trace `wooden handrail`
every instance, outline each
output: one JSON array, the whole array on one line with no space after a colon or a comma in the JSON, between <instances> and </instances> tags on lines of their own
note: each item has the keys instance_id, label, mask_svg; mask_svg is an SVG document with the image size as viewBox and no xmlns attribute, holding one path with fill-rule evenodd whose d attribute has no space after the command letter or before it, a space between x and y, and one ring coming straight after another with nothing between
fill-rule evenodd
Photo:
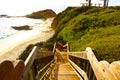
<instances>
[{"instance_id":1,"label":"wooden handrail","mask_svg":"<svg viewBox=\"0 0 120 80\"><path fill-rule=\"evenodd\" d=\"M25 61L25 66L30 65L30 67L33 62L38 52L38 48L39 47L35 46Z\"/></svg>"},{"instance_id":2,"label":"wooden handrail","mask_svg":"<svg viewBox=\"0 0 120 80\"><path fill-rule=\"evenodd\" d=\"M69 47L67 43L68 62L69 61L71 65L71 67L72 65L74 69L86 80L97 80L95 79L100 80L120 80L120 61L115 61L110 64L106 61L98 61L91 48L90 47L86 48L86 51L80 52L71 52L69 51ZM36 59L39 63L39 59L37 58L36 57L38 53L39 49L37 46L35 46L27 58L25 62L24 62L20 60L12 61L6 60L2 62L0 62L0 80L24 80L28 74L28 72L31 70L29 69L35 70L31 68L37 67L40 67L39 64L37 66L35 65ZM37 70L38 75L44 70L49 67L50 67L50 64L54 61L55 57L54 58L53 60L53 56L55 55L56 47L56 43L55 43L53 48L53 52L54 54L50 54L46 56L41 57L40 59L45 60L43 59L48 59L49 56L49 59L43 68L39 70ZM81 62L79 64L82 64L83 67L87 67L85 69L83 68L82 70L81 65L77 66L76 62L74 61L78 59L79 59L78 63L80 60ZM33 74L35 80L35 77L38 78L38 76L36 77L36 74ZM46 71L43 76L48 73ZM92 74L92 78L91 76ZM85 70L87 71L84 71Z\"/></svg>"},{"instance_id":3,"label":"wooden handrail","mask_svg":"<svg viewBox=\"0 0 120 80\"><path fill-rule=\"evenodd\" d=\"M53 49L53 53L55 53L56 49L56 43L55 41Z\"/></svg>"},{"instance_id":4,"label":"wooden handrail","mask_svg":"<svg viewBox=\"0 0 120 80\"><path fill-rule=\"evenodd\" d=\"M86 51L84 52L69 52L68 55L73 57L85 60L88 60L90 63L92 69L97 79L98 80L120 80L120 71L119 73L120 67L120 61L116 61L110 64L106 61L98 61L91 48L90 47L86 48ZM72 66L76 67L76 70L77 68L75 64L74 65L74 61L73 63L70 59L69 61L72 65Z\"/></svg>"},{"instance_id":5,"label":"wooden handrail","mask_svg":"<svg viewBox=\"0 0 120 80\"><path fill-rule=\"evenodd\" d=\"M85 72L72 61L69 59L69 61L73 68L79 73L82 78L83 76L83 80L88 80L88 78Z\"/></svg>"},{"instance_id":6,"label":"wooden handrail","mask_svg":"<svg viewBox=\"0 0 120 80\"><path fill-rule=\"evenodd\" d=\"M81 51L83 52L69 52L69 54L67 55L71 56L84 59L87 60L87 56L85 51Z\"/></svg>"},{"instance_id":7,"label":"wooden handrail","mask_svg":"<svg viewBox=\"0 0 120 80\"><path fill-rule=\"evenodd\" d=\"M111 79L112 80L118 80L116 77L109 69L110 64L106 61L101 61L100 60L99 65L101 69L102 70L103 70L105 77L107 80Z\"/></svg>"},{"instance_id":8,"label":"wooden handrail","mask_svg":"<svg viewBox=\"0 0 120 80\"><path fill-rule=\"evenodd\" d=\"M9 61L7 60L0 63L0 80L23 80L27 77L25 76L28 76L30 69L31 69L38 66L34 66L34 64L33 64L36 59L37 53L38 55L39 48L36 46L35 46L27 58L25 62L23 61L15 60L17 61ZM54 61L52 59L47 65L38 72L39 73L45 69L47 67ZM47 56L43 56L43 58L47 58L55 55L51 54ZM36 75L34 73L33 75L33 79L35 79Z\"/></svg>"},{"instance_id":9,"label":"wooden handrail","mask_svg":"<svg viewBox=\"0 0 120 80\"><path fill-rule=\"evenodd\" d=\"M49 62L46 66L41 69L40 70L38 73L42 72L42 71L50 65L54 60L53 60Z\"/></svg>"},{"instance_id":10,"label":"wooden handrail","mask_svg":"<svg viewBox=\"0 0 120 80\"><path fill-rule=\"evenodd\" d=\"M69 44L67 42L67 53L71 52L70 51Z\"/></svg>"},{"instance_id":11,"label":"wooden handrail","mask_svg":"<svg viewBox=\"0 0 120 80\"><path fill-rule=\"evenodd\" d=\"M20 80L24 80L24 79L28 73L31 68L36 57L38 53L38 48L39 47L35 46L27 58L24 64L25 64L25 67L22 74L20 78Z\"/></svg>"},{"instance_id":12,"label":"wooden handrail","mask_svg":"<svg viewBox=\"0 0 120 80\"><path fill-rule=\"evenodd\" d=\"M109 70L115 75L118 80L120 80L120 61L116 61L112 62L109 66Z\"/></svg>"},{"instance_id":13,"label":"wooden handrail","mask_svg":"<svg viewBox=\"0 0 120 80\"><path fill-rule=\"evenodd\" d=\"M51 62L52 64L54 60L53 60L49 62L46 66L41 69L40 70L37 75L36 78L36 80L39 80L37 79L42 80L45 75L46 75L47 71L46 71L40 79L38 78L41 72L51 65Z\"/></svg>"},{"instance_id":14,"label":"wooden handrail","mask_svg":"<svg viewBox=\"0 0 120 80\"><path fill-rule=\"evenodd\" d=\"M97 80L105 80L105 75L104 75L102 70L101 69L99 65L96 64L100 64L99 63L91 48L89 47L85 49L87 50L86 51L87 57L91 65L94 72L96 76Z\"/></svg>"}]
</instances>

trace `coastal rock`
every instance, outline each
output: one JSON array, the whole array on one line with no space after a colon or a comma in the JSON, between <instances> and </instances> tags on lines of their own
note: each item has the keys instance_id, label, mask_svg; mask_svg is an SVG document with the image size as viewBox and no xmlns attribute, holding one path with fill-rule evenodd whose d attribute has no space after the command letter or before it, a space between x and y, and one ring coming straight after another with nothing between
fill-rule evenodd
<instances>
[{"instance_id":1,"label":"coastal rock","mask_svg":"<svg viewBox=\"0 0 120 80\"><path fill-rule=\"evenodd\" d=\"M10 27L16 30L31 30L32 28L31 27L27 25L22 25L24 26L12 26Z\"/></svg>"},{"instance_id":2,"label":"coastal rock","mask_svg":"<svg viewBox=\"0 0 120 80\"><path fill-rule=\"evenodd\" d=\"M49 18L57 16L56 15L56 14L53 10L49 9L46 10L34 12L31 14L26 15L26 17L31 18L38 19L45 18Z\"/></svg>"},{"instance_id":3,"label":"coastal rock","mask_svg":"<svg viewBox=\"0 0 120 80\"><path fill-rule=\"evenodd\" d=\"M1 16L0 14L0 18L8 18L11 17L5 14L2 14Z\"/></svg>"},{"instance_id":4,"label":"coastal rock","mask_svg":"<svg viewBox=\"0 0 120 80\"><path fill-rule=\"evenodd\" d=\"M54 29L56 29L58 25L59 21L59 17L57 15L51 24L51 27Z\"/></svg>"}]
</instances>

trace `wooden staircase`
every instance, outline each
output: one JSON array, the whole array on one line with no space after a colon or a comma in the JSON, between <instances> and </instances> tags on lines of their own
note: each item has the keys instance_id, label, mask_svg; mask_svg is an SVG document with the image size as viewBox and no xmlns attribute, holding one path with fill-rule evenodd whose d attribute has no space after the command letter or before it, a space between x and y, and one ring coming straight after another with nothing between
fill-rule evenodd
<instances>
[{"instance_id":1,"label":"wooden staircase","mask_svg":"<svg viewBox=\"0 0 120 80\"><path fill-rule=\"evenodd\" d=\"M56 70L53 70L51 74L50 72L51 76L55 76L50 80L82 80L80 76L76 74L78 73L73 69L68 60L68 57L67 52L63 51L65 50L61 51L60 50L56 48L56 52L54 57L55 59L54 63L56 67Z\"/></svg>"},{"instance_id":2,"label":"wooden staircase","mask_svg":"<svg viewBox=\"0 0 120 80\"><path fill-rule=\"evenodd\" d=\"M7 60L0 62L0 80L120 80L120 61L115 61L110 64L106 61L98 61L91 48L87 47L85 51L77 52L71 52L70 53L68 44L67 44L59 42L54 44L53 51L45 51L40 49L42 48L34 47L30 54L27 58L26 61L17 60L15 61L11 61Z\"/></svg>"}]
</instances>

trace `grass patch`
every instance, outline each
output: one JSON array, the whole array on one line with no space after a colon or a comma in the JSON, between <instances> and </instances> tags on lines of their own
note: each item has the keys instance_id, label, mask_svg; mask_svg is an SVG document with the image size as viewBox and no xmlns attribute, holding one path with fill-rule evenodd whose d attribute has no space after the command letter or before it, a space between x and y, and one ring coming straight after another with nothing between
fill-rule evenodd
<instances>
[{"instance_id":1,"label":"grass patch","mask_svg":"<svg viewBox=\"0 0 120 80\"><path fill-rule=\"evenodd\" d=\"M64 42L68 42L70 45L70 50L73 51L78 51L85 50L86 47L91 47L95 49L95 55L97 56L98 60L106 60L110 62L117 60L119 60L118 57L119 55L120 57L120 51L118 47L119 47L120 43L119 39L120 31L120 7L111 7L107 8L87 7L73 7L68 8L57 16L57 24L54 26L52 27L56 27L56 33L54 37L51 39L53 39L52 43L56 41L63 40ZM51 43L49 40L48 43ZM54 21L53 22L54 24ZM113 56L115 57L112 57Z\"/></svg>"}]
</instances>

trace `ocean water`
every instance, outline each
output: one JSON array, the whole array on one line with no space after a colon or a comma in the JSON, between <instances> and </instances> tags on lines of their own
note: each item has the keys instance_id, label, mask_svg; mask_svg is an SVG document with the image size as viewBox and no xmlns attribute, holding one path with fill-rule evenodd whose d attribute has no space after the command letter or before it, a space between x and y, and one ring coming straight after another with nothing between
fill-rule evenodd
<instances>
[{"instance_id":1,"label":"ocean water","mask_svg":"<svg viewBox=\"0 0 120 80\"><path fill-rule=\"evenodd\" d=\"M54 29L53 31L50 27L52 22L54 18L42 19L33 19L22 17L13 17L9 18L0 18L0 60L6 59L15 60L25 49L29 44L34 44L36 43L45 41L49 39L54 33ZM31 26L32 30L20 30L22 31L15 30L12 28L10 27L13 26L24 26L22 25L27 25Z\"/></svg>"},{"instance_id":2,"label":"ocean water","mask_svg":"<svg viewBox=\"0 0 120 80\"><path fill-rule=\"evenodd\" d=\"M44 20L40 19L32 19L24 17L13 17L9 18L0 18L0 40L10 37L14 35L18 34L22 33L21 34L25 33L26 34L32 31L37 31L35 32L40 31L42 31L44 27L45 23L46 24ZM22 31L15 30L12 28L10 27L15 26L23 26L24 25L28 25L32 27L32 30L20 30Z\"/></svg>"}]
</instances>

